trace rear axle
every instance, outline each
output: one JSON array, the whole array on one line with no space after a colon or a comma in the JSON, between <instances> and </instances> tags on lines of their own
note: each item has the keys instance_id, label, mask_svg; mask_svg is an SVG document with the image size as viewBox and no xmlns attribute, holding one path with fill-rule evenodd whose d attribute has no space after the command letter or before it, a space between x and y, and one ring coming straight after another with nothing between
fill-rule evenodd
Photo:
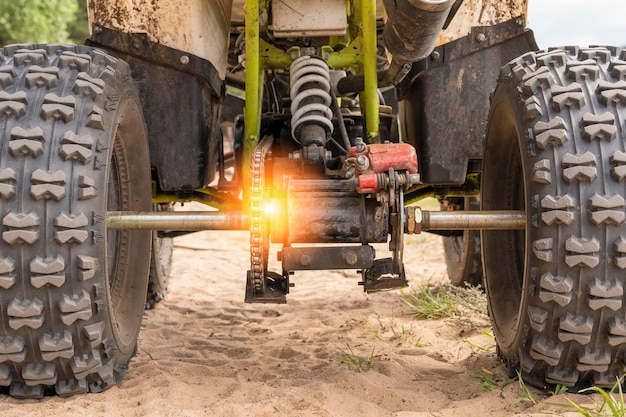
<instances>
[{"instance_id":1,"label":"rear axle","mask_svg":"<svg viewBox=\"0 0 626 417\"><path fill-rule=\"evenodd\" d=\"M196 211L182 212L128 212L112 211L107 213L107 225L108 229L131 230L168 230L189 231L212 230L249 230L249 215L243 212ZM509 230L524 229L526 222L526 214L522 211L424 211L417 207L408 207L405 228L405 233L417 233L421 231L448 230Z\"/></svg>"}]
</instances>

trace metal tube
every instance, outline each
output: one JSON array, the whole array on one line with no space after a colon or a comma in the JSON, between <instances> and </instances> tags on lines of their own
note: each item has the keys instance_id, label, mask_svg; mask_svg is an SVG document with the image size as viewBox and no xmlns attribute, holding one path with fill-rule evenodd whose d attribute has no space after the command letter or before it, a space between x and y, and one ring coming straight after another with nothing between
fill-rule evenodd
<instances>
[{"instance_id":1,"label":"metal tube","mask_svg":"<svg viewBox=\"0 0 626 417\"><path fill-rule=\"evenodd\" d=\"M107 213L107 227L111 229L132 230L144 229L153 230L175 230L179 231L200 230L249 230L249 218L247 214L240 212L201 211L160 212L125 212L113 211ZM417 207L409 207L408 210L415 210L409 217L413 219L417 225L421 225L421 230L508 230L525 229L526 215L524 211L493 211L487 212L455 211L422 211Z\"/></svg>"},{"instance_id":2,"label":"metal tube","mask_svg":"<svg viewBox=\"0 0 626 417\"><path fill-rule=\"evenodd\" d=\"M261 0L245 0L245 72L246 97L244 109L244 117L245 121L244 130L242 177L243 181L244 200L248 199L251 186L251 172L250 163L254 149L260 139L260 125L263 90L263 67L260 60L260 23L259 18L261 11Z\"/></svg>"},{"instance_id":3,"label":"metal tube","mask_svg":"<svg viewBox=\"0 0 626 417\"><path fill-rule=\"evenodd\" d=\"M385 0L384 4L388 17L383 33L384 44L395 60L399 60L399 64L416 62L428 56L434 49L443 26L455 1L451 0Z\"/></svg>"},{"instance_id":4,"label":"metal tube","mask_svg":"<svg viewBox=\"0 0 626 417\"><path fill-rule=\"evenodd\" d=\"M379 104L377 90L377 61L376 0L362 0L362 29L363 41L362 45L363 59L363 73L365 81L364 89L362 96L364 107L366 130L366 135L368 139L373 139L377 137L379 133Z\"/></svg>"},{"instance_id":5,"label":"metal tube","mask_svg":"<svg viewBox=\"0 0 626 417\"><path fill-rule=\"evenodd\" d=\"M112 211L107 213L107 226L109 229L132 230L144 229L153 230L168 230L185 231L208 230L248 230L248 215L240 212L230 212L208 211L197 212L193 211L167 212L126 212Z\"/></svg>"},{"instance_id":6,"label":"metal tube","mask_svg":"<svg viewBox=\"0 0 626 417\"><path fill-rule=\"evenodd\" d=\"M422 230L513 230L524 229L526 225L526 213L522 211L483 211L479 212L465 211L446 211L442 212L432 211L430 212L422 211Z\"/></svg>"}]
</instances>

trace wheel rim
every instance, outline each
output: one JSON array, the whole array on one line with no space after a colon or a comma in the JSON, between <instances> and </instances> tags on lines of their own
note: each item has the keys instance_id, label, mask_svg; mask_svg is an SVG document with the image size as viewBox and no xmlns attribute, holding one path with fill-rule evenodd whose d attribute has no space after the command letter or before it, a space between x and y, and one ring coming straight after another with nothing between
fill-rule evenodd
<instances>
[{"instance_id":1,"label":"wheel rim","mask_svg":"<svg viewBox=\"0 0 626 417\"><path fill-rule=\"evenodd\" d=\"M489 308L499 346L505 348L516 344L516 340L520 335L519 327L523 320L521 316L525 310L526 298L526 253L527 229L517 231L484 231L481 236L481 241L484 246L485 284L489 297ZM521 157L520 138L514 115L508 106L502 104L496 108L492 117L493 122L488 133L485 156L485 171L481 201L482 210L526 210L525 172Z\"/></svg>"},{"instance_id":2,"label":"wheel rim","mask_svg":"<svg viewBox=\"0 0 626 417\"><path fill-rule=\"evenodd\" d=\"M139 320L136 315L143 309L143 303L137 303L135 287L139 278L127 271L130 264L136 260L128 258L133 243L128 231L106 229L107 241L107 263L108 271L107 275L111 309L110 314L115 317L116 329L114 334L119 346L124 346L128 349L134 349ZM130 191L129 162L126 156L125 144L129 143L133 133L126 128L125 120L122 120L116 131L108 168L107 201L107 210L123 211L128 209L132 203ZM138 109L130 107L129 111Z\"/></svg>"},{"instance_id":3,"label":"wheel rim","mask_svg":"<svg viewBox=\"0 0 626 417\"><path fill-rule=\"evenodd\" d=\"M120 183L119 170L117 158L114 152L109 165L107 205L107 211L118 211L122 210L122 197L120 191ZM119 259L120 241L120 231L112 229L107 229L107 257L108 275L109 289L112 290L115 284L115 279L117 275L117 260Z\"/></svg>"},{"instance_id":4,"label":"wheel rim","mask_svg":"<svg viewBox=\"0 0 626 417\"><path fill-rule=\"evenodd\" d=\"M478 231L465 230L460 233L449 236L444 238L444 254L449 278L452 284L456 286L475 286L482 285L482 262L480 258L480 239ZM442 205L442 209L447 211L452 210L456 211L461 210L480 210L479 198L473 197L466 197L461 200L460 198L450 198Z\"/></svg>"}]
</instances>

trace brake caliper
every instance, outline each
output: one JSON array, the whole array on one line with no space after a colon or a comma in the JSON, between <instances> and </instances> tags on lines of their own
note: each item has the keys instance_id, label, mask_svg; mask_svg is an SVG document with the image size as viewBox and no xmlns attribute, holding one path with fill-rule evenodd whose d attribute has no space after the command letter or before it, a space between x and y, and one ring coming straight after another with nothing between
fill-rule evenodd
<instances>
[{"instance_id":1,"label":"brake caliper","mask_svg":"<svg viewBox=\"0 0 626 417\"><path fill-rule=\"evenodd\" d=\"M372 266L362 272L363 278L362 284L366 292L374 292L407 286L403 263L403 243L405 216L404 205L404 191L421 181L418 172L418 163L415 148L409 144L403 143L366 144L357 139L356 145L350 149L350 155L349 164L355 167L355 175L358 181L356 191L362 194L376 194L377 199L389 205L389 217L391 236L388 249L392 252L392 257L375 260Z\"/></svg>"}]
</instances>

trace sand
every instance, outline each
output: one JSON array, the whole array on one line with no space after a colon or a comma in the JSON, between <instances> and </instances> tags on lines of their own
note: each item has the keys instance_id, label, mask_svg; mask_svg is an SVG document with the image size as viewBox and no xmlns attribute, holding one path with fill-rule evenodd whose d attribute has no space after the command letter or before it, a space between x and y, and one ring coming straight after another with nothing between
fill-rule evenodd
<instances>
[{"instance_id":1,"label":"sand","mask_svg":"<svg viewBox=\"0 0 626 417\"><path fill-rule=\"evenodd\" d=\"M248 254L248 234L244 232L201 232L176 238L172 278L167 298L145 314L138 354L131 362L130 370L122 383L101 394L87 394L69 398L47 397L42 400L17 400L1 395L2 416L105 416L112 417L150 416L265 416L284 417L307 416L391 416L406 417L429 416L534 416L563 414L567 409L554 404L567 402L564 395L554 396L532 389L531 393L537 404L519 400L525 396L517 382L503 384L509 377L496 355L487 316L466 311L461 317L417 321L400 298L427 283L440 284L447 281L440 237L427 234L408 237L405 258L410 287L405 290L366 295L357 284L359 277L353 272L329 271L297 273L286 305L252 305L243 303ZM477 380L482 373L500 384L491 390L484 389ZM593 404L595 397L566 394L575 401ZM348 356L359 359L361 368L345 363Z\"/></svg>"}]
</instances>

